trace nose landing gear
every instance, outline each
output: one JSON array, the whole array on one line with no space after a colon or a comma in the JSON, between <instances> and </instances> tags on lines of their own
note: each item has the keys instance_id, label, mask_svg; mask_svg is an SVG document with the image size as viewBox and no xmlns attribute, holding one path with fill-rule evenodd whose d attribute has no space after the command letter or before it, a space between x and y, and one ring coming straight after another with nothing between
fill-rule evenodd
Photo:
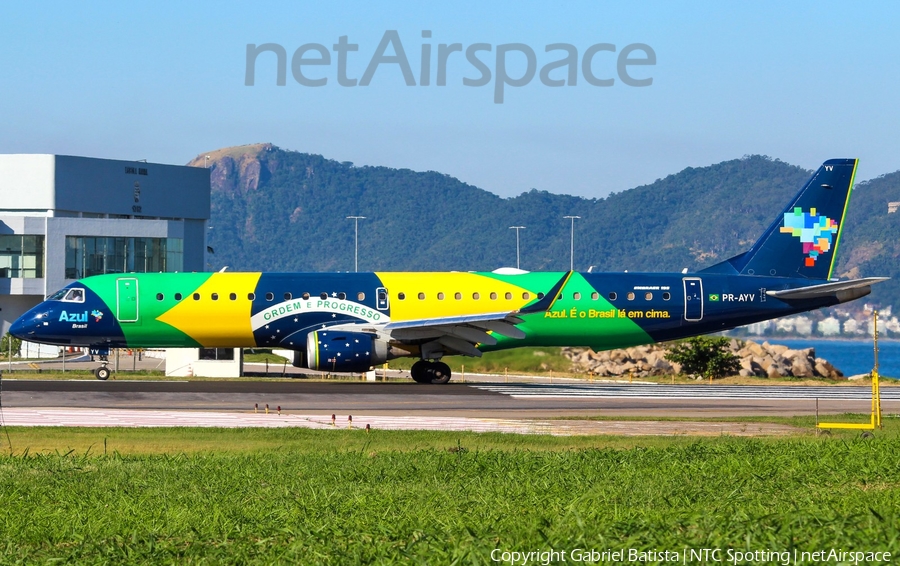
<instances>
[{"instance_id":1,"label":"nose landing gear","mask_svg":"<svg viewBox=\"0 0 900 566\"><path fill-rule=\"evenodd\" d=\"M107 380L110 376L110 371L108 368L106 363L104 363L99 367L94 370L95 377L100 380Z\"/></svg>"},{"instance_id":2,"label":"nose landing gear","mask_svg":"<svg viewBox=\"0 0 900 566\"><path fill-rule=\"evenodd\" d=\"M101 366L95 369L94 372L95 377L100 380L107 380L110 376L111 372L108 368L109 354L109 349L105 347L91 347L90 350L91 361L94 361L94 357L98 356L100 360Z\"/></svg>"},{"instance_id":3,"label":"nose landing gear","mask_svg":"<svg viewBox=\"0 0 900 566\"><path fill-rule=\"evenodd\" d=\"M448 365L440 361L434 362L424 360L420 360L413 364L410 372L413 378L417 383L438 384L447 384L451 378L451 371Z\"/></svg>"}]
</instances>

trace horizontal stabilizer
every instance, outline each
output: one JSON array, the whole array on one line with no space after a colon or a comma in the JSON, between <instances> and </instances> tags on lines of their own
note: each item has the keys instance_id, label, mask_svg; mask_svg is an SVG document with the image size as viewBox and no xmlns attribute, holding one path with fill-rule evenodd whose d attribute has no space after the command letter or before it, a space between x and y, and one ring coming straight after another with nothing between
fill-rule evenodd
<instances>
[{"instance_id":1,"label":"horizontal stabilizer","mask_svg":"<svg viewBox=\"0 0 900 566\"><path fill-rule=\"evenodd\" d=\"M887 280L887 277L872 277L845 281L840 281L792 289L776 290L767 290L766 295L783 300L808 299L835 296L841 299L849 295L855 295L851 298L856 298L866 295L870 290L871 285Z\"/></svg>"}]
</instances>

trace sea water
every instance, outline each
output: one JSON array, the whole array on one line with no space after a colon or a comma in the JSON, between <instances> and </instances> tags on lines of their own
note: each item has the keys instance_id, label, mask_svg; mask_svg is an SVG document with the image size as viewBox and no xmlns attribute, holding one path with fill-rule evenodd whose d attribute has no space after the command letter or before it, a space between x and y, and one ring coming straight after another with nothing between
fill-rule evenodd
<instances>
[{"instance_id":1,"label":"sea water","mask_svg":"<svg viewBox=\"0 0 900 566\"><path fill-rule=\"evenodd\" d=\"M816 357L823 358L828 361L847 376L866 374L872 370L874 363L874 355L873 342L869 340L835 340L769 337L764 339L773 344L783 344L792 349L814 348ZM900 341L879 340L879 374L883 377L900 378ZM762 343L763 338L750 338L754 341Z\"/></svg>"}]
</instances>

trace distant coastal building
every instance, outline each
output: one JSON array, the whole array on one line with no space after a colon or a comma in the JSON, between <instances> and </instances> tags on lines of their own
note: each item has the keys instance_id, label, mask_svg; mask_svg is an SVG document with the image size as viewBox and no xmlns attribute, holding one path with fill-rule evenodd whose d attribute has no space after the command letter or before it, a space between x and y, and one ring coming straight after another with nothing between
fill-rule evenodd
<instances>
[{"instance_id":1,"label":"distant coastal building","mask_svg":"<svg viewBox=\"0 0 900 566\"><path fill-rule=\"evenodd\" d=\"M897 212L898 208L900 208L900 201L896 201L892 202L888 202L888 213L891 214Z\"/></svg>"},{"instance_id":2,"label":"distant coastal building","mask_svg":"<svg viewBox=\"0 0 900 566\"><path fill-rule=\"evenodd\" d=\"M209 171L203 168L47 154L0 155L0 335L4 334L15 319L50 294L77 279L107 273L201 271L205 270L207 226L210 215L210 188Z\"/></svg>"}]
</instances>

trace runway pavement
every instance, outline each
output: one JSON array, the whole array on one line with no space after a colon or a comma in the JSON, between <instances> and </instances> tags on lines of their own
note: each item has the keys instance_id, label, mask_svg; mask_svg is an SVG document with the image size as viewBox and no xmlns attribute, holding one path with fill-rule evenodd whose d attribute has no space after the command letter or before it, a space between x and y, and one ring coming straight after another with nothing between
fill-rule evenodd
<instances>
[{"instance_id":1,"label":"runway pavement","mask_svg":"<svg viewBox=\"0 0 900 566\"><path fill-rule=\"evenodd\" d=\"M2 379L2 407L10 409L61 408L176 411L252 412L255 406L262 411L267 403L273 411L280 405L283 413L301 415L362 414L377 416L407 416L537 419L565 416L723 417L773 415L786 416L815 414L817 403L820 414L870 411L871 389L864 386L726 386L702 384L695 385L500 383L449 384L441 386L391 382L310 382L303 380L215 381L174 381L18 380ZM900 412L900 387L883 387L882 392L884 411L888 413Z\"/></svg>"}]
</instances>

